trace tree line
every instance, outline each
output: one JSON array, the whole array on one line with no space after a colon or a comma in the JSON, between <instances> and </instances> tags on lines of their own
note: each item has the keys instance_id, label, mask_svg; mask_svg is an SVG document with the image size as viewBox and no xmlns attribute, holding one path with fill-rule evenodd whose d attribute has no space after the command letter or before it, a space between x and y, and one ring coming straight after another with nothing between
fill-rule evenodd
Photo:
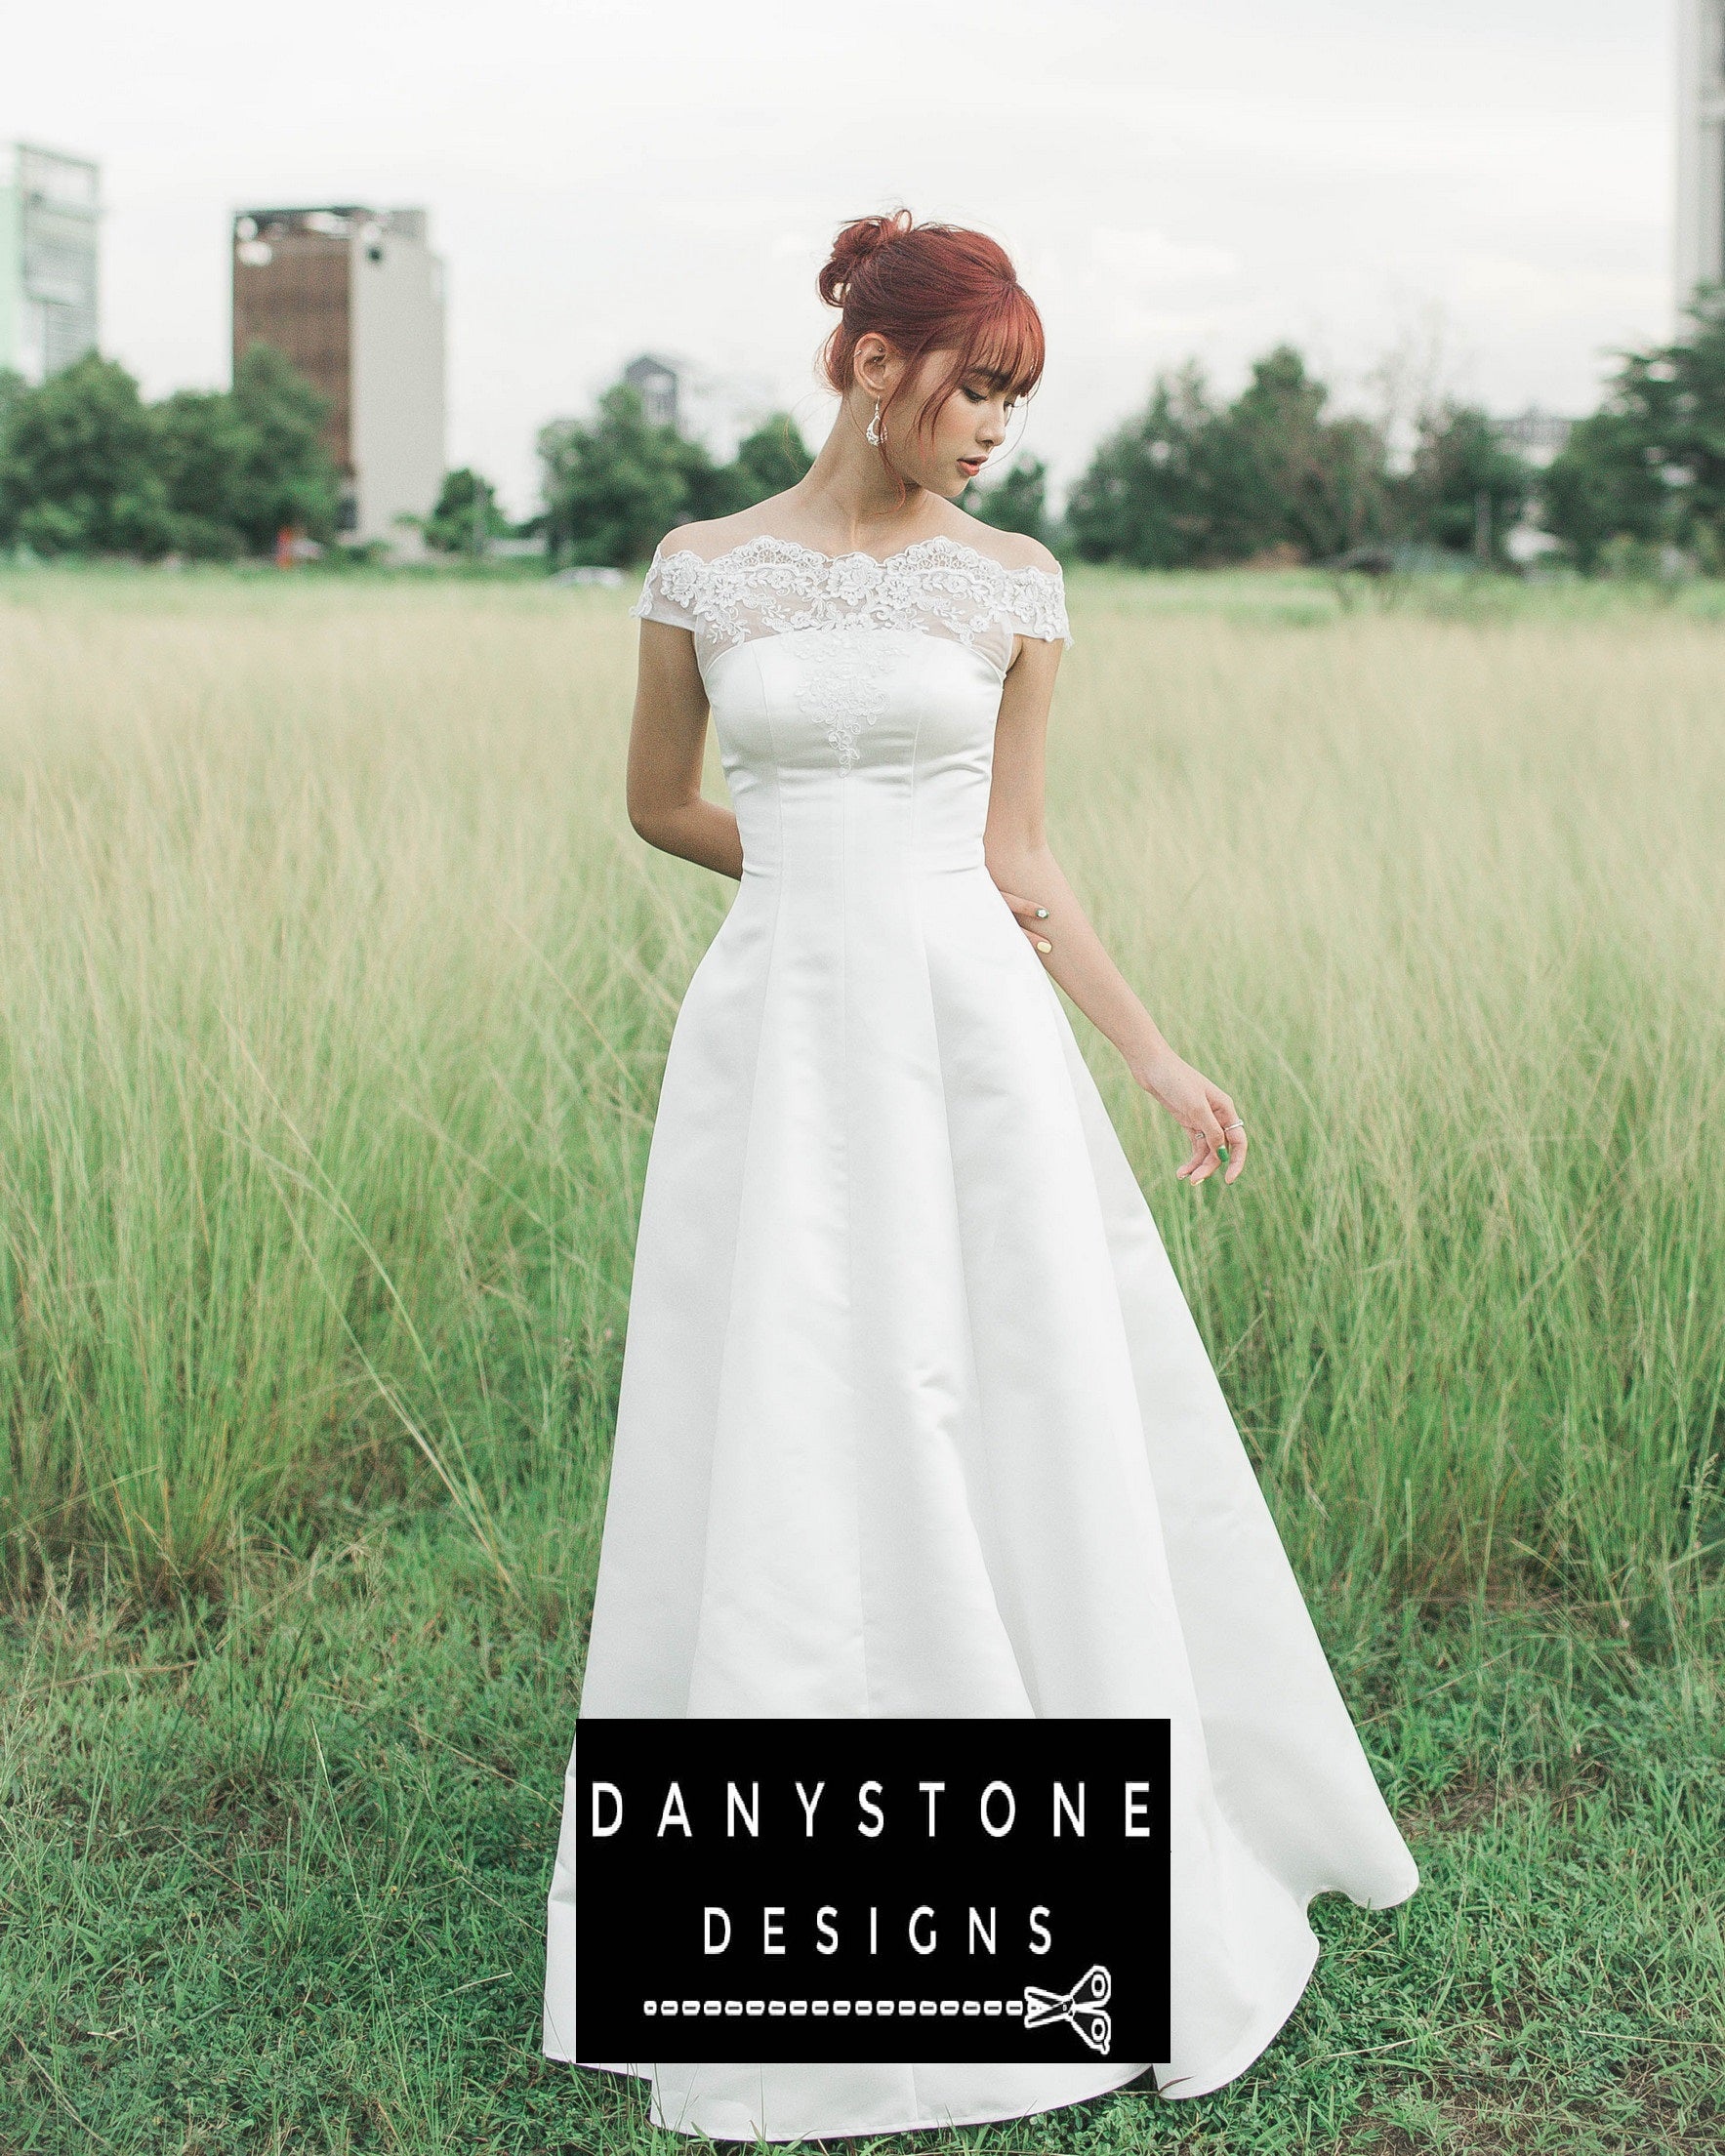
<instances>
[{"instance_id":1,"label":"tree line","mask_svg":"<svg viewBox=\"0 0 1725 2156\"><path fill-rule=\"evenodd\" d=\"M1621 355L1598 411L1577 423L1551 464L1536 469L1483 409L1452 398L1417 415L1410 453L1396 457L1385 423L1342 410L1297 349L1283 344L1257 358L1238 395L1220 399L1195 361L1156 377L1143 407L1100 441L1059 514L1048 502L1046 467L1030 458L962 497L965 508L1000 527L1035 534L1068 556L1156 570L1266 560L1373 566L1406 545L1505 566L1507 535L1530 512L1581 571L1642 570L1678 559L1707 574L1725 574L1725 287L1702 290L1672 341ZM0 375L0 545L38 552L222 559L269 551L284 527L327 543L338 537L342 481L319 435L327 407L279 352L258 346L239 360L231 391L182 391L149 405L118 363L91 354L34 388ZM503 515L489 481L469 468L450 472L423 532L429 547L449 555L482 555L501 536L542 536L550 563L637 566L667 528L741 509L796 482L813 459L789 414L771 415L722 460L671 427L649 423L637 390L621 381L602 394L591 419L553 421L538 435L543 508L519 526Z\"/></svg>"},{"instance_id":2,"label":"tree line","mask_svg":"<svg viewBox=\"0 0 1725 2156\"><path fill-rule=\"evenodd\" d=\"M1215 399L1195 364L1159 377L1143 409L1101 442L1066 504L1064 542L1081 558L1153 568L1203 567L1270 557L1345 563L1409 543L1504 565L1506 537L1528 511L1579 570L1642 570L1678 560L1705 574L1725 574L1725 287L1700 291L1673 341L1621 355L1598 411L1577 423L1549 466L1536 468L1481 408L1449 399L1417 415L1412 455L1398 468L1384 425L1334 410L1329 391L1294 348L1282 345L1255 362L1243 391L1227 404Z\"/></svg>"},{"instance_id":3,"label":"tree line","mask_svg":"<svg viewBox=\"0 0 1725 2156\"><path fill-rule=\"evenodd\" d=\"M1157 569L1215 566L1265 558L1291 562L1348 561L1405 540L1504 562L1503 544L1534 489L1532 469L1481 410L1450 402L1419 416L1413 455L1405 470L1393 469L1386 428L1369 418L1333 411L1330 391L1294 347L1282 345L1253 363L1247 385L1233 401L1219 402L1195 363L1158 378L1145 407L1101 442L1066 505L1069 547L1082 558Z\"/></svg>"},{"instance_id":4,"label":"tree line","mask_svg":"<svg viewBox=\"0 0 1725 2156\"><path fill-rule=\"evenodd\" d=\"M1385 423L1335 409L1330 390L1295 348L1282 344L1257 359L1237 397L1218 399L1196 362L1158 376L1142 408L1099 442L1059 515L1049 507L1046 467L1035 459L1015 463L999 480L967 489L962 506L995 525L1035 535L1067 556L1148 569L1203 568L1261 560L1388 566L1402 546L1506 568L1509 535L1530 513L1581 571L1655 569L1674 553L1706 574L1725 573L1725 290L1701 293L1676 340L1621 357L1598 412L1577 424L1552 463L1539 469L1480 406L1442 399L1416 416L1411 452L1398 460ZM593 422L558 422L541 433L548 533L558 555L625 566L639 562L667 527L743 507L793 482L810 460L790 420L781 414L742 445L733 464L717 467L700 447L646 422L635 392L623 384L606 393Z\"/></svg>"},{"instance_id":5,"label":"tree line","mask_svg":"<svg viewBox=\"0 0 1725 2156\"><path fill-rule=\"evenodd\" d=\"M340 509L340 477L319 436L327 405L278 351L259 345L238 360L228 391L182 390L146 405L134 379L118 362L91 353L33 387L0 374L0 544L50 555L224 558L269 551L283 528L333 538Z\"/></svg>"}]
</instances>

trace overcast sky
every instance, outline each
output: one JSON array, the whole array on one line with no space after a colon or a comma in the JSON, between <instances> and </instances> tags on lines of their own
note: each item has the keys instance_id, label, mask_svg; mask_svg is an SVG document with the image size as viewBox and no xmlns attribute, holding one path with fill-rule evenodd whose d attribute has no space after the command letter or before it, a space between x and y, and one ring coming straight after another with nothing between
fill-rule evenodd
<instances>
[{"instance_id":1,"label":"overcast sky","mask_svg":"<svg viewBox=\"0 0 1725 2156\"><path fill-rule=\"evenodd\" d=\"M1023 443L1069 478L1099 430L1140 403L1155 370L1195 354L1231 389L1253 354L1285 336L1303 344L1349 401L1369 401L1372 369L1393 347L1497 409L1586 409L1612 347L1671 329L1673 0L883 0L844 9L757 0L309 0L254 9L207 0L75 0L62 9L8 10L0 75L0 133L98 157L104 170L103 344L155 393L227 380L227 231L234 209L264 203L425 204L449 271L451 463L477 463L522 510L534 498L533 431L547 416L580 410L642 347L683 356L710 381L714 409L789 404L817 442L831 419L811 363L831 320L813 282L839 223L902 201L918 215L984 225L1006 243L1046 316L1051 358Z\"/></svg>"}]
</instances>

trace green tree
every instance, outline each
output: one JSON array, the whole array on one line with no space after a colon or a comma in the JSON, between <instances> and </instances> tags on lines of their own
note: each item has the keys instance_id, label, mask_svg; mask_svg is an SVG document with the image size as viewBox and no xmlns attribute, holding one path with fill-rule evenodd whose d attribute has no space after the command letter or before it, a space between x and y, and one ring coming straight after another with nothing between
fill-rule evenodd
<instances>
[{"instance_id":1,"label":"green tree","mask_svg":"<svg viewBox=\"0 0 1725 2156\"><path fill-rule=\"evenodd\" d=\"M1207 433L1203 446L1211 495L1210 559L1238 561L1278 547L1292 547L1305 559L1325 560L1382 532L1388 492L1386 447L1378 429L1361 417L1330 416L1328 387L1309 373L1300 352L1284 344L1253 363L1248 386Z\"/></svg>"},{"instance_id":2,"label":"green tree","mask_svg":"<svg viewBox=\"0 0 1725 2156\"><path fill-rule=\"evenodd\" d=\"M718 466L704 447L669 427L648 424L637 389L620 382L603 393L593 421L561 420L542 428L539 440L546 508L543 520L553 563L567 558L594 565L628 566L645 559L659 536L678 523L732 514L794 485L809 468L813 459L789 414L772 414L740 443L732 461Z\"/></svg>"},{"instance_id":3,"label":"green tree","mask_svg":"<svg viewBox=\"0 0 1725 2156\"><path fill-rule=\"evenodd\" d=\"M257 346L240 358L231 392L183 390L145 407L133 378L115 362L89 354L34 389L0 384L0 540L20 541L45 552L112 552L155 557L174 550L216 559L269 549L284 524L326 539L333 535L340 497L340 478L319 434L327 404L279 352Z\"/></svg>"},{"instance_id":4,"label":"green tree","mask_svg":"<svg viewBox=\"0 0 1725 2156\"><path fill-rule=\"evenodd\" d=\"M1540 488L1545 526L1563 543L1571 559L1583 570L1596 570L1614 541L1653 547L1671 508L1668 493L1647 457L1647 428L1642 415L1607 408L1577 422L1563 447L1541 475Z\"/></svg>"},{"instance_id":5,"label":"green tree","mask_svg":"<svg viewBox=\"0 0 1725 2156\"><path fill-rule=\"evenodd\" d=\"M740 442L731 465L720 469L729 474L736 508L751 507L795 485L809 469L814 460L790 413L774 413Z\"/></svg>"},{"instance_id":6,"label":"green tree","mask_svg":"<svg viewBox=\"0 0 1725 2156\"><path fill-rule=\"evenodd\" d=\"M1501 565L1507 561L1503 541L1520 517L1533 490L1533 469L1520 454L1503 442L1494 421L1482 409L1450 401L1420 417L1412 466L1396 488L1402 527L1409 537L1457 553L1476 550L1483 504L1492 559Z\"/></svg>"},{"instance_id":7,"label":"green tree","mask_svg":"<svg viewBox=\"0 0 1725 2156\"><path fill-rule=\"evenodd\" d=\"M333 534L340 495L340 479L319 432L328 405L277 350L258 345L240 357L232 392L179 391L152 407L153 460L170 507L177 549L196 557L217 558L269 551L280 529L289 525L325 541Z\"/></svg>"},{"instance_id":8,"label":"green tree","mask_svg":"<svg viewBox=\"0 0 1725 2156\"><path fill-rule=\"evenodd\" d=\"M255 344L237 361L230 399L245 435L244 453L234 478L228 513L249 551L267 552L282 528L294 527L322 542L334 538L341 500L341 477L320 433L329 410L326 401L278 349Z\"/></svg>"},{"instance_id":9,"label":"green tree","mask_svg":"<svg viewBox=\"0 0 1725 2156\"><path fill-rule=\"evenodd\" d=\"M549 424L539 433L550 557L554 563L566 557L583 564L624 567L646 559L659 536L678 522L724 511L713 463L701 446L686 441L671 427L648 424L637 389L621 381L603 393L592 423L566 419Z\"/></svg>"},{"instance_id":10,"label":"green tree","mask_svg":"<svg viewBox=\"0 0 1725 2156\"><path fill-rule=\"evenodd\" d=\"M1540 481L1546 524L1583 569L1599 567L1614 544L1648 547L1668 543L1695 553L1709 570L1725 569L1725 286L1703 287L1687 310L1687 331L1671 343L1623 354L1600 410L1577 425Z\"/></svg>"},{"instance_id":11,"label":"green tree","mask_svg":"<svg viewBox=\"0 0 1725 2156\"><path fill-rule=\"evenodd\" d=\"M685 518L708 519L729 514L762 498L746 471L734 464L718 466L702 443L676 436L685 487Z\"/></svg>"},{"instance_id":12,"label":"green tree","mask_svg":"<svg viewBox=\"0 0 1725 2156\"><path fill-rule=\"evenodd\" d=\"M470 555L481 554L492 541L509 533L511 523L498 507L492 484L472 468L458 468L447 472L431 517L426 521L424 535L428 546L440 551Z\"/></svg>"},{"instance_id":13,"label":"green tree","mask_svg":"<svg viewBox=\"0 0 1725 2156\"><path fill-rule=\"evenodd\" d=\"M1148 570L1187 566L1203 557L1210 541L1212 510L1205 444L1216 417L1202 371L1194 361L1176 373L1159 375L1144 410L1116 428L1099 444L1067 503L1066 525L1077 552L1084 560L1120 562Z\"/></svg>"},{"instance_id":14,"label":"green tree","mask_svg":"<svg viewBox=\"0 0 1725 2156\"><path fill-rule=\"evenodd\" d=\"M227 392L182 390L151 407L152 459L169 506L176 549L196 558L228 559L245 551L247 539L236 521L236 504L251 444L247 428Z\"/></svg>"},{"instance_id":15,"label":"green tree","mask_svg":"<svg viewBox=\"0 0 1725 2156\"><path fill-rule=\"evenodd\" d=\"M154 430L134 378L118 363L92 353L12 399L0 452L0 537L50 554L86 552L160 556L175 547L174 517L153 456Z\"/></svg>"},{"instance_id":16,"label":"green tree","mask_svg":"<svg viewBox=\"0 0 1725 2156\"><path fill-rule=\"evenodd\" d=\"M1235 402L1218 410L1196 364L1159 378L1143 412L1115 430L1099 447L1067 507L1067 526L1080 555L1158 569L1239 561L1278 548L1307 559L1327 559L1383 531L1388 511L1387 457L1380 430L1367 420L1329 412L1329 393L1294 348L1283 345L1253 363L1250 382Z\"/></svg>"},{"instance_id":17,"label":"green tree","mask_svg":"<svg viewBox=\"0 0 1725 2156\"><path fill-rule=\"evenodd\" d=\"M1030 459L1010 465L1004 477L987 487L967 490L962 505L980 519L999 529L1025 534L1047 544L1049 533L1047 500L1047 467L1042 460Z\"/></svg>"}]
</instances>

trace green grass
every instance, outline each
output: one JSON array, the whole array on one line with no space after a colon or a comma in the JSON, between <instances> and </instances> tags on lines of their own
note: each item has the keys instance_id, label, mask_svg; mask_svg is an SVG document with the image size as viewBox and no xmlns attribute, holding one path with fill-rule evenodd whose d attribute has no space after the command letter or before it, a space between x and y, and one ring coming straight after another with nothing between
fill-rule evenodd
<instances>
[{"instance_id":1,"label":"green grass","mask_svg":"<svg viewBox=\"0 0 1725 2156\"><path fill-rule=\"evenodd\" d=\"M498 2150L617 2156L691 2145L647 2127L641 2086L551 2065L537 2052L544 1900L576 1693L579 1625L532 1623L452 1518L353 1512L330 1521L316 1561L238 1561L225 1604L142 1611L101 1596L43 1600L13 1627L0 1669L0 1801L7 1887L0 1996L7 2151ZM1472 1606L1438 1612L1409 1605L1327 1643L1423 1876L1412 1902L1376 1915L1329 1896L1313 1904L1324 1955L1295 2014L1255 2069L1212 2096L1171 2105L1137 2091L1019 2125L873 2141L873 2148L1227 2152L1549 2149L1571 2156L1718 2146L1725 1980L1719 1890L1725 1729L1717 1672L1699 1659L1652 1659L1552 1608Z\"/></svg>"},{"instance_id":2,"label":"green grass","mask_svg":"<svg viewBox=\"0 0 1725 2156\"><path fill-rule=\"evenodd\" d=\"M669 1026L730 887L638 844L620 807L633 636L625 594L508 581L32 573L0 580L0 2151L643 2150L655 2143L635 2087L549 2064L537 2053L543 1914L597 1545L636 1204ZM1702 2150L1722 2125L1721 1393L1725 1391L1725 1006L1716 834L1725 822L1719 593L1475 582L1342 590L1321 576L1138 579L1084 570L1049 750L1052 840L1108 942L1177 1045L1229 1086L1253 1127L1252 1173L1231 1192L1173 1182L1181 1148L1104 1045L1079 1029L1171 1247L1424 1884L1393 1913L1315 1903L1326 1952L1290 2026L1247 2077L1193 2104L1130 2094L1034 2123L906 2140L923 2150Z\"/></svg>"}]
</instances>

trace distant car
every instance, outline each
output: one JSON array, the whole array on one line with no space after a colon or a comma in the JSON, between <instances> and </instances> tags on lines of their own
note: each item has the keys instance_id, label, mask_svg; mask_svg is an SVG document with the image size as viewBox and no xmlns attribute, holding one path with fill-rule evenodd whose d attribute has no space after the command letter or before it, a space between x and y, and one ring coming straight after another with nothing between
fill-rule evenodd
<instances>
[{"instance_id":1,"label":"distant car","mask_svg":"<svg viewBox=\"0 0 1725 2156\"><path fill-rule=\"evenodd\" d=\"M1353 548L1331 559L1326 566L1334 570L1376 576L1392 574L1399 566L1396 548L1380 544L1368 544Z\"/></svg>"}]
</instances>

